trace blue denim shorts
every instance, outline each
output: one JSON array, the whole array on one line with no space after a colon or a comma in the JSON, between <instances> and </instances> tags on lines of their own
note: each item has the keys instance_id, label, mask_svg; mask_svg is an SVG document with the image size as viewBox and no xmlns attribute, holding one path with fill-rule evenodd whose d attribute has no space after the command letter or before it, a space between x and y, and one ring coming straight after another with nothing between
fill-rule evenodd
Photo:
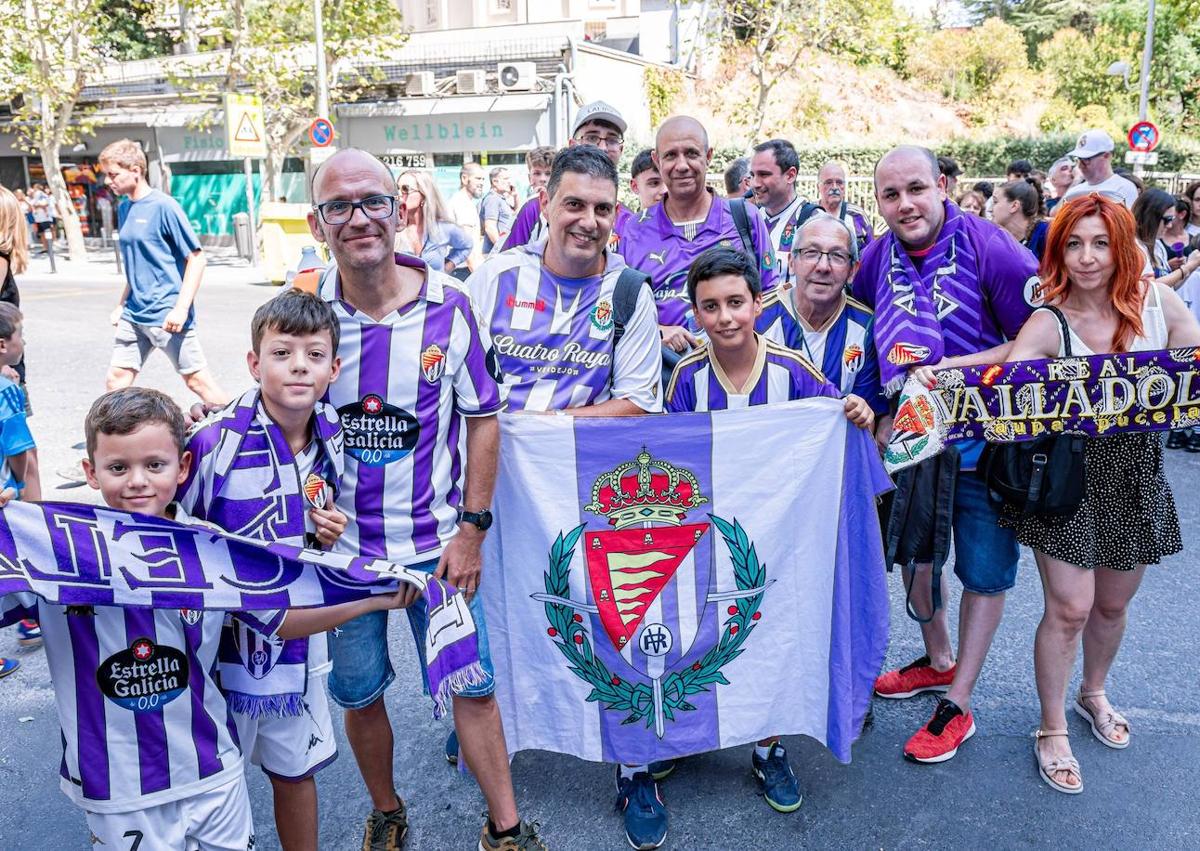
<instances>
[{"instance_id":1,"label":"blue denim shorts","mask_svg":"<svg viewBox=\"0 0 1200 851\"><path fill-rule=\"evenodd\" d=\"M964 471L957 478L952 526L955 558L954 572L966 590L983 595L1004 593L1015 585L1019 558L1019 548L1014 532L999 525L999 514L988 501L987 488L974 471Z\"/></svg>"},{"instance_id":2,"label":"blue denim shorts","mask_svg":"<svg viewBox=\"0 0 1200 851\"><path fill-rule=\"evenodd\" d=\"M328 682L330 697L344 709L360 709L370 705L380 698L395 676L388 653L387 632L389 610L366 613L329 632L329 652L333 667ZM485 681L460 693L462 697L485 697L495 692L494 671L490 653L481 595L476 592L468 606L475 624L481 666L486 675ZM425 637L428 624L427 609L424 598L419 598L406 610L417 651L425 694L429 693L425 654ZM408 566L412 569L431 573L437 568L438 559Z\"/></svg>"}]
</instances>

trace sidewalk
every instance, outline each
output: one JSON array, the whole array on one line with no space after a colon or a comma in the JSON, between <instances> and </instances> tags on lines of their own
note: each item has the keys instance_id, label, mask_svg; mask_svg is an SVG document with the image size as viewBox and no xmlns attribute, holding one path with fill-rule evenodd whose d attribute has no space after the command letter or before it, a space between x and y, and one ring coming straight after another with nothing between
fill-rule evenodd
<instances>
[{"instance_id":1,"label":"sidewalk","mask_svg":"<svg viewBox=\"0 0 1200 851\"><path fill-rule=\"evenodd\" d=\"M49 258L39 248L31 253L29 269L19 277L19 283L35 283L54 280L102 284L124 283L125 279L116 264L113 246L100 247L98 240L89 242L86 261L71 261L68 257L65 241L56 242L54 255L56 272L51 272ZM265 285L269 283L264 274L237 255L235 248L231 246L204 247L204 252L208 262L203 284Z\"/></svg>"}]
</instances>

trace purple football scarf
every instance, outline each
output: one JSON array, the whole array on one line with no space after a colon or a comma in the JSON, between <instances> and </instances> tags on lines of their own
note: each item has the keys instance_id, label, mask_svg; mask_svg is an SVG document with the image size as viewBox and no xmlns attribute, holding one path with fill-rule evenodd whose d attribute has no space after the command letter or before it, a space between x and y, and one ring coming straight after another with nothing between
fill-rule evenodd
<instances>
[{"instance_id":1,"label":"purple football scarf","mask_svg":"<svg viewBox=\"0 0 1200 851\"><path fill-rule=\"evenodd\" d=\"M1200 348L1179 349L1035 360L937 370L937 386L931 390L912 379L904 386L884 460L890 473L938 454L950 442L983 438L995 442L1016 442L1056 433L1078 433L1093 437L1129 432L1159 431L1200 425Z\"/></svg>"},{"instance_id":2,"label":"purple football scarf","mask_svg":"<svg viewBox=\"0 0 1200 851\"><path fill-rule=\"evenodd\" d=\"M272 610L330 605L396 591L400 582L420 588L428 609L425 653L435 718L444 715L448 699L465 688L482 683L487 678L480 665L476 630L464 597L453 587L424 573L378 559L311 550L227 534L207 525L187 525L160 518L97 507L60 503L13 503L0 511L0 594L31 592L50 603L69 606L113 606L221 610Z\"/></svg>"},{"instance_id":3,"label":"purple football scarf","mask_svg":"<svg viewBox=\"0 0 1200 851\"><path fill-rule=\"evenodd\" d=\"M954 204L944 203L945 220L933 247L924 257L920 274L898 238L890 232L884 236L889 254L889 268L885 279L876 284L876 306L874 331L884 391L889 397L899 391L910 367L925 364L935 364L943 359L945 347L939 317L939 293L941 278L953 277L959 285L958 291L978 291L973 285L977 277L974 253L963 227L963 214Z\"/></svg>"}]
</instances>

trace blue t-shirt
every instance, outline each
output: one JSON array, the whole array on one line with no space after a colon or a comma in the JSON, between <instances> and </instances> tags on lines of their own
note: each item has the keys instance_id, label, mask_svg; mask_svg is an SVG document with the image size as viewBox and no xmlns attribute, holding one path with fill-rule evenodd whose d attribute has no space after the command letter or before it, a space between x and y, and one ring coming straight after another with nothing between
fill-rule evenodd
<instances>
[{"instance_id":1,"label":"blue t-shirt","mask_svg":"<svg viewBox=\"0 0 1200 851\"><path fill-rule=\"evenodd\" d=\"M9 458L19 455L35 447L35 443L28 428L25 411L25 397L22 388L4 376L0 376L0 487L14 486L16 481L9 465Z\"/></svg>"},{"instance_id":2,"label":"blue t-shirt","mask_svg":"<svg viewBox=\"0 0 1200 851\"><path fill-rule=\"evenodd\" d=\"M174 306L180 292L187 258L201 246L179 203L159 190L152 190L149 194L137 201L125 198L118 207L118 222L121 251L130 292L121 317L133 323L152 326L161 326L166 316ZM194 317L194 308L190 308L183 331L191 327Z\"/></svg>"},{"instance_id":3,"label":"blue t-shirt","mask_svg":"<svg viewBox=\"0 0 1200 851\"><path fill-rule=\"evenodd\" d=\"M482 250L485 255L490 253L494 246L483 228L483 223L490 221L495 222L501 243L512 228L516 215L506 198L494 192L489 192L482 200L480 210L480 217L482 237Z\"/></svg>"}]
</instances>

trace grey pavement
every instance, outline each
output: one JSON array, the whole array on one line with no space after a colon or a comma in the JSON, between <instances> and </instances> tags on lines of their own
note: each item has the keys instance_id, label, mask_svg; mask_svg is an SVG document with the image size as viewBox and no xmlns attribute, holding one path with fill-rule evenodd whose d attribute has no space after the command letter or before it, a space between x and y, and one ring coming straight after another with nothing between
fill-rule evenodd
<instances>
[{"instance_id":1,"label":"grey pavement","mask_svg":"<svg viewBox=\"0 0 1200 851\"><path fill-rule=\"evenodd\" d=\"M1194 848L1200 846L1200 691L1198 685L1195 552L1200 528L1200 455L1171 452L1168 466L1189 550L1150 570L1131 612L1128 633L1108 687L1114 703L1133 722L1133 746L1122 752L1100 746L1077 717L1069 715L1073 746L1085 778L1085 793L1072 797L1053 792L1038 779L1031 750L1038 713L1032 673L1032 639L1041 608L1040 584L1028 553L976 695L977 735L947 764L919 767L901 759L902 743L932 713L934 698L875 702L875 724L855 748L853 764L842 766L811 739L788 739L791 759L806 789L806 801L795 815L777 815L758 797L746 747L686 759L662 787L672 818L667 847L677 849L910 848ZM47 275L43 258L20 281L26 324L28 372L47 499L95 502L88 488L63 488L54 471L78 459L83 415L101 388L112 342L107 317L123 285L109 255L96 254L88 264L63 264L58 275ZM43 652L18 652L14 629L0 631L0 655L17 655L24 667L0 684L0 849L47 851L88 847L84 817L57 789L60 741ZM409 629L397 622L390 639L397 680L385 696L396 732L396 789L409 801L411 849L474 848L484 804L474 784L447 766L440 751L449 723L432 721L430 703L422 696ZM553 754L532 752L516 756L512 774L524 816L542 821L544 837L557 849L620 849L626 846L614 805L612 769ZM249 316L275 289L253 283L258 276L226 253L215 257L200 294L198 327L210 363L227 390L234 393L249 384L245 364ZM335 713L341 759L319 775L323 849L360 848L362 822L370 806ZM904 615L902 586L892 577L892 639L887 662L900 665L921 654L918 629ZM277 849L268 784L256 769L248 770L260 849ZM185 402L192 401L164 358L156 354L140 380ZM952 579L951 613L959 595Z\"/></svg>"}]
</instances>

